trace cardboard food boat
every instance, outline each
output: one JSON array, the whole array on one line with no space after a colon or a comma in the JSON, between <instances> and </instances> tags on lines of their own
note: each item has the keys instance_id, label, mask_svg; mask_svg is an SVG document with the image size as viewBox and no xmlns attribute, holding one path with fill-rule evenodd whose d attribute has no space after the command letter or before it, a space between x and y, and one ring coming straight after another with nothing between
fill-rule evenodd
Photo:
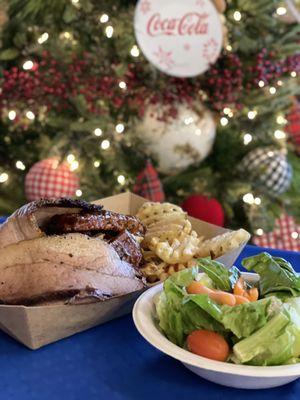
<instances>
[{"instance_id":1,"label":"cardboard food boat","mask_svg":"<svg viewBox=\"0 0 300 400\"><path fill-rule=\"evenodd\" d=\"M142 291L137 291L128 294L111 298L107 300L85 304L65 304L59 301L52 303L34 306L10 305L0 305L0 329L23 344L31 349L36 349L48 344L101 324L127 314L131 312L133 305L135 301ZM136 214L141 205L148 200L129 192L98 200L94 203L103 205L105 209L125 214ZM189 217L194 230L201 236L207 239L229 231L229 230ZM216 259L228 267L231 267L241 252L246 243Z\"/></svg>"}]
</instances>

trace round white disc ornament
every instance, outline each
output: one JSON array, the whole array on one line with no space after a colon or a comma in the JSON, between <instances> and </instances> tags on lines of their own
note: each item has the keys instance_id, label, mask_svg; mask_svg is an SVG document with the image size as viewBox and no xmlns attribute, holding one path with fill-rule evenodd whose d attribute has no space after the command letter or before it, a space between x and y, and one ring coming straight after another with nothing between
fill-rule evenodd
<instances>
[{"instance_id":1,"label":"round white disc ornament","mask_svg":"<svg viewBox=\"0 0 300 400\"><path fill-rule=\"evenodd\" d=\"M221 51L223 40L222 22L212 0L139 0L136 7L134 23L135 33L138 44L146 58L156 67L167 74L178 77L192 77L200 74L206 71L217 59Z\"/></svg>"}]
</instances>

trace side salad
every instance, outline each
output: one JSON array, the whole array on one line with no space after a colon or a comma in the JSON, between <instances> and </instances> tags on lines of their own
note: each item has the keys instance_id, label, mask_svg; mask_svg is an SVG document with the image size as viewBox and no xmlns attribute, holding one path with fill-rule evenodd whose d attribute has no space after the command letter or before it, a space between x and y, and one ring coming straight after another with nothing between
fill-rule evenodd
<instances>
[{"instance_id":1,"label":"side salad","mask_svg":"<svg viewBox=\"0 0 300 400\"><path fill-rule=\"evenodd\" d=\"M255 256L243 259L242 264L246 270L258 273L260 278L256 284L245 281L240 272L235 266L229 269L217 262L206 258L198 260L198 266L183 270L170 277L165 281L163 290L155 301L156 311L159 327L168 339L177 345L201 356L220 361L259 366L290 364L300 362L300 279L290 263L282 258L274 257L267 253L262 253Z\"/></svg>"}]
</instances>

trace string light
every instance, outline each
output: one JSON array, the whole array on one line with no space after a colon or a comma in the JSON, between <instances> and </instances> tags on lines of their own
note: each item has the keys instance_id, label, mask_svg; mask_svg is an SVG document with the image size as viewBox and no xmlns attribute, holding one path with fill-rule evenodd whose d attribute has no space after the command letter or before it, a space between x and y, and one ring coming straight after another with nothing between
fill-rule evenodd
<instances>
[{"instance_id":1,"label":"string light","mask_svg":"<svg viewBox=\"0 0 300 400\"><path fill-rule=\"evenodd\" d=\"M229 43L226 47L227 52L228 51L232 51L232 47Z\"/></svg>"},{"instance_id":2,"label":"string light","mask_svg":"<svg viewBox=\"0 0 300 400\"><path fill-rule=\"evenodd\" d=\"M120 82L119 83L119 87L124 90L127 89L127 85L126 82L122 81Z\"/></svg>"},{"instance_id":3,"label":"string light","mask_svg":"<svg viewBox=\"0 0 300 400\"><path fill-rule=\"evenodd\" d=\"M252 140L253 138L251 134L247 133L246 133L243 138L244 144L244 145L248 145Z\"/></svg>"},{"instance_id":4,"label":"string light","mask_svg":"<svg viewBox=\"0 0 300 400\"><path fill-rule=\"evenodd\" d=\"M120 123L116 125L115 129L117 133L121 133L123 132L125 128L123 124L121 123Z\"/></svg>"},{"instance_id":5,"label":"string light","mask_svg":"<svg viewBox=\"0 0 300 400\"><path fill-rule=\"evenodd\" d=\"M193 117L188 117L184 119L184 121L185 125L189 125L193 123L194 121Z\"/></svg>"},{"instance_id":6,"label":"string light","mask_svg":"<svg viewBox=\"0 0 300 400\"><path fill-rule=\"evenodd\" d=\"M99 136L103 135L101 134L103 133L101 128L96 128L94 131L95 136L99 137Z\"/></svg>"},{"instance_id":7,"label":"string light","mask_svg":"<svg viewBox=\"0 0 300 400\"><path fill-rule=\"evenodd\" d=\"M277 14L281 16L286 14L287 10L285 7L278 7L276 11Z\"/></svg>"},{"instance_id":8,"label":"string light","mask_svg":"<svg viewBox=\"0 0 300 400\"><path fill-rule=\"evenodd\" d=\"M232 112L230 108L229 107L225 107L223 110L223 113L228 115L229 114Z\"/></svg>"},{"instance_id":9,"label":"string light","mask_svg":"<svg viewBox=\"0 0 300 400\"><path fill-rule=\"evenodd\" d=\"M100 166L100 161L98 160L97 159L94 163L94 167L97 168L101 167Z\"/></svg>"},{"instance_id":10,"label":"string light","mask_svg":"<svg viewBox=\"0 0 300 400\"><path fill-rule=\"evenodd\" d=\"M269 94L273 94L272 95L276 93L276 88L274 87L270 87L269 92L271 93Z\"/></svg>"},{"instance_id":11,"label":"string light","mask_svg":"<svg viewBox=\"0 0 300 400\"><path fill-rule=\"evenodd\" d=\"M37 40L39 44L42 44L48 40L49 36L50 35L46 32L45 32L37 39L39 40Z\"/></svg>"},{"instance_id":12,"label":"string light","mask_svg":"<svg viewBox=\"0 0 300 400\"><path fill-rule=\"evenodd\" d=\"M241 20L242 16L240 12L239 11L235 11L233 14L233 17L235 21L239 22Z\"/></svg>"},{"instance_id":13,"label":"string light","mask_svg":"<svg viewBox=\"0 0 300 400\"><path fill-rule=\"evenodd\" d=\"M291 237L294 239L297 239L299 236L298 232L295 231L291 233Z\"/></svg>"},{"instance_id":14,"label":"string light","mask_svg":"<svg viewBox=\"0 0 300 400\"><path fill-rule=\"evenodd\" d=\"M71 164L72 163L75 161L75 156L73 154L69 154L67 157L67 162Z\"/></svg>"},{"instance_id":15,"label":"string light","mask_svg":"<svg viewBox=\"0 0 300 400\"><path fill-rule=\"evenodd\" d=\"M278 86L282 86L283 84L284 83L280 80L278 80L277 83Z\"/></svg>"},{"instance_id":16,"label":"string light","mask_svg":"<svg viewBox=\"0 0 300 400\"><path fill-rule=\"evenodd\" d=\"M7 181L9 177L7 173L1 173L0 176L0 183L3 183Z\"/></svg>"},{"instance_id":17,"label":"string light","mask_svg":"<svg viewBox=\"0 0 300 400\"><path fill-rule=\"evenodd\" d=\"M262 88L263 86L264 88L265 84L263 80L261 80L258 82L258 86Z\"/></svg>"},{"instance_id":18,"label":"string light","mask_svg":"<svg viewBox=\"0 0 300 400\"><path fill-rule=\"evenodd\" d=\"M227 118L226 117L222 117L220 120L220 122L222 126L226 126L228 123L229 122Z\"/></svg>"},{"instance_id":19,"label":"string light","mask_svg":"<svg viewBox=\"0 0 300 400\"><path fill-rule=\"evenodd\" d=\"M16 162L16 168L21 170L25 170L26 167L25 166L23 162L19 160L19 161Z\"/></svg>"},{"instance_id":20,"label":"string light","mask_svg":"<svg viewBox=\"0 0 300 400\"><path fill-rule=\"evenodd\" d=\"M253 195L252 193L248 193L243 196L243 201L248 204L253 204L255 200Z\"/></svg>"},{"instance_id":21,"label":"string light","mask_svg":"<svg viewBox=\"0 0 300 400\"><path fill-rule=\"evenodd\" d=\"M261 203L261 198L257 197L254 199L254 203L257 205L260 205Z\"/></svg>"},{"instance_id":22,"label":"string light","mask_svg":"<svg viewBox=\"0 0 300 400\"><path fill-rule=\"evenodd\" d=\"M276 122L281 125L283 125L287 123L287 121L283 115L278 115L276 118Z\"/></svg>"},{"instance_id":23,"label":"string light","mask_svg":"<svg viewBox=\"0 0 300 400\"><path fill-rule=\"evenodd\" d=\"M138 57L140 53L139 49L137 45L135 45L131 48L130 53L133 57Z\"/></svg>"},{"instance_id":24,"label":"string light","mask_svg":"<svg viewBox=\"0 0 300 400\"><path fill-rule=\"evenodd\" d=\"M66 33L65 31L62 35L65 39L69 40L72 39L72 34L71 33L66 31Z\"/></svg>"},{"instance_id":25,"label":"string light","mask_svg":"<svg viewBox=\"0 0 300 400\"><path fill-rule=\"evenodd\" d=\"M198 137L199 136L202 134L202 130L199 128L198 127L195 131L195 133Z\"/></svg>"},{"instance_id":26,"label":"string light","mask_svg":"<svg viewBox=\"0 0 300 400\"><path fill-rule=\"evenodd\" d=\"M269 151L267 154L268 157L273 157L274 156L274 152L273 151Z\"/></svg>"},{"instance_id":27,"label":"string light","mask_svg":"<svg viewBox=\"0 0 300 400\"><path fill-rule=\"evenodd\" d=\"M258 228L255 232L258 236L262 236L264 233L263 229L262 228Z\"/></svg>"},{"instance_id":28,"label":"string light","mask_svg":"<svg viewBox=\"0 0 300 400\"><path fill-rule=\"evenodd\" d=\"M75 193L77 197L81 197L83 193L82 192L80 189L77 189Z\"/></svg>"},{"instance_id":29,"label":"string light","mask_svg":"<svg viewBox=\"0 0 300 400\"><path fill-rule=\"evenodd\" d=\"M297 75L296 71L292 71L290 75L292 76L290 77L296 77Z\"/></svg>"},{"instance_id":30,"label":"string light","mask_svg":"<svg viewBox=\"0 0 300 400\"><path fill-rule=\"evenodd\" d=\"M70 170L72 171L76 171L74 170L78 169L79 165L79 162L76 160L75 160L71 162L70 165Z\"/></svg>"},{"instance_id":31,"label":"string light","mask_svg":"<svg viewBox=\"0 0 300 400\"><path fill-rule=\"evenodd\" d=\"M16 111L12 110L11 109L8 113L8 117L10 120L14 120L16 117Z\"/></svg>"},{"instance_id":32,"label":"string light","mask_svg":"<svg viewBox=\"0 0 300 400\"><path fill-rule=\"evenodd\" d=\"M22 67L23 67L24 70L30 70L32 69L34 65L32 61L30 60L28 60L24 62Z\"/></svg>"},{"instance_id":33,"label":"string light","mask_svg":"<svg viewBox=\"0 0 300 400\"><path fill-rule=\"evenodd\" d=\"M75 5L79 3L79 0L71 0L72 4Z\"/></svg>"},{"instance_id":34,"label":"string light","mask_svg":"<svg viewBox=\"0 0 300 400\"><path fill-rule=\"evenodd\" d=\"M35 118L35 114L31 111L27 111L26 113L26 117L30 120L34 120Z\"/></svg>"},{"instance_id":35,"label":"string light","mask_svg":"<svg viewBox=\"0 0 300 400\"><path fill-rule=\"evenodd\" d=\"M101 23L107 23L109 20L109 16L106 14L102 14L100 18L99 19Z\"/></svg>"},{"instance_id":36,"label":"string light","mask_svg":"<svg viewBox=\"0 0 300 400\"><path fill-rule=\"evenodd\" d=\"M257 112L256 110L253 110L249 111L247 115L250 120L251 118L251 120L255 118L257 116Z\"/></svg>"},{"instance_id":37,"label":"string light","mask_svg":"<svg viewBox=\"0 0 300 400\"><path fill-rule=\"evenodd\" d=\"M277 139L284 139L286 136L285 132L281 130L276 130L274 133L274 137Z\"/></svg>"},{"instance_id":38,"label":"string light","mask_svg":"<svg viewBox=\"0 0 300 400\"><path fill-rule=\"evenodd\" d=\"M124 185L126 181L125 177L123 175L119 175L117 178L118 183L122 185Z\"/></svg>"},{"instance_id":39,"label":"string light","mask_svg":"<svg viewBox=\"0 0 300 400\"><path fill-rule=\"evenodd\" d=\"M110 143L109 140L103 140L101 144L101 148L104 150L108 149L110 147Z\"/></svg>"},{"instance_id":40,"label":"string light","mask_svg":"<svg viewBox=\"0 0 300 400\"><path fill-rule=\"evenodd\" d=\"M111 38L113 36L114 28L110 25L108 26L107 26L105 30L105 35L106 33L107 38Z\"/></svg>"}]
</instances>

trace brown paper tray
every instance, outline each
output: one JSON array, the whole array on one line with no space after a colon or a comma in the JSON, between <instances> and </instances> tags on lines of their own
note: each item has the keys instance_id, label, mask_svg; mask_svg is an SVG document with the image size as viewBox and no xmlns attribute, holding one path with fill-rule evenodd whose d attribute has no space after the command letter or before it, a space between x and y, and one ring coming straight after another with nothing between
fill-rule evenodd
<instances>
[{"instance_id":1,"label":"brown paper tray","mask_svg":"<svg viewBox=\"0 0 300 400\"><path fill-rule=\"evenodd\" d=\"M131 312L134 303L141 291L136 292L102 301L88 304L74 305L59 304L35 306L20 306L0 305L0 329L5 332L31 349L35 349L85 330L127 314ZM135 214L141 205L147 200L129 192L109 197L95 202L97 204L102 204L105 209L126 214ZM229 230L193 218L189 218L194 229L199 235L210 238ZM229 267L231 267L243 248L245 244L238 248L216 259Z\"/></svg>"}]
</instances>

